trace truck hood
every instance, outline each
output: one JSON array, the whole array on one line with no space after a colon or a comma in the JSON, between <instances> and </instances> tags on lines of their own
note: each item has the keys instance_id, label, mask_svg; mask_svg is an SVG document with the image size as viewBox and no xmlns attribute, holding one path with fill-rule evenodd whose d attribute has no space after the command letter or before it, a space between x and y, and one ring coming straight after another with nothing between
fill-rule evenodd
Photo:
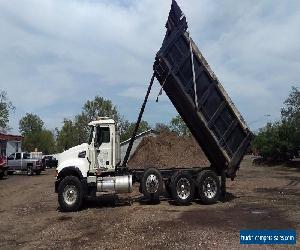
<instances>
[{"instance_id":1,"label":"truck hood","mask_svg":"<svg viewBox=\"0 0 300 250\"><path fill-rule=\"evenodd\" d=\"M64 161L67 160L71 159L78 158L78 153L83 151L87 151L88 149L88 145L87 143L83 143L83 144L78 145L71 148L59 154L58 155L57 159L58 161L58 165Z\"/></svg>"}]
</instances>

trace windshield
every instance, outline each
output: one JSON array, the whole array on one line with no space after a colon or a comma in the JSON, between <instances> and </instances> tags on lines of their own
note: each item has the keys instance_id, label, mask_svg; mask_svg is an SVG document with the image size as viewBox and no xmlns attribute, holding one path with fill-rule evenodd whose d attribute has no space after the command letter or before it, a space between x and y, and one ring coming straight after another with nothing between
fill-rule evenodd
<instances>
[{"instance_id":1,"label":"windshield","mask_svg":"<svg viewBox=\"0 0 300 250\"><path fill-rule=\"evenodd\" d=\"M90 129L88 141L88 144L91 144L93 137L94 126L91 126Z\"/></svg>"}]
</instances>

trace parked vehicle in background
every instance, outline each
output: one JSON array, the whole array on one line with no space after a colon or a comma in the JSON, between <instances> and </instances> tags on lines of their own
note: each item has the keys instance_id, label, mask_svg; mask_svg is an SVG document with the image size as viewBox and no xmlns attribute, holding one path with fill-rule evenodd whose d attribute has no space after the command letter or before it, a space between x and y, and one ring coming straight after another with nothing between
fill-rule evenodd
<instances>
[{"instance_id":1,"label":"parked vehicle in background","mask_svg":"<svg viewBox=\"0 0 300 250\"><path fill-rule=\"evenodd\" d=\"M42 159L42 164L44 168L56 168L58 163L57 159L52 155L44 155Z\"/></svg>"},{"instance_id":2,"label":"parked vehicle in background","mask_svg":"<svg viewBox=\"0 0 300 250\"><path fill-rule=\"evenodd\" d=\"M30 158L33 159L37 159L42 161L43 157L43 153L41 152L37 152L33 151L35 152L30 152ZM45 167L42 163L42 167L41 170L44 171L45 171Z\"/></svg>"},{"instance_id":3,"label":"parked vehicle in background","mask_svg":"<svg viewBox=\"0 0 300 250\"><path fill-rule=\"evenodd\" d=\"M33 175L34 173L37 175L41 174L42 168L42 161L39 159L35 159L31 158L30 153L24 152L18 152L10 155L7 159L8 173L11 174L15 172L16 171L26 171L27 175Z\"/></svg>"},{"instance_id":4,"label":"parked vehicle in background","mask_svg":"<svg viewBox=\"0 0 300 250\"><path fill-rule=\"evenodd\" d=\"M7 171L8 167L6 163L6 159L5 157L0 155L0 179L1 179L5 176L7 175Z\"/></svg>"},{"instance_id":5,"label":"parked vehicle in background","mask_svg":"<svg viewBox=\"0 0 300 250\"><path fill-rule=\"evenodd\" d=\"M42 159L43 157L43 152L30 152L30 158L37 159Z\"/></svg>"}]
</instances>

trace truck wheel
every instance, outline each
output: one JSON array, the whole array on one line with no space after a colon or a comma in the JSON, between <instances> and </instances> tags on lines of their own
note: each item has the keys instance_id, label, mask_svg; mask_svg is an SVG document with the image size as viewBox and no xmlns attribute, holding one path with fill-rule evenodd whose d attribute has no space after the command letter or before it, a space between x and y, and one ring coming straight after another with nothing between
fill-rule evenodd
<instances>
[{"instance_id":1,"label":"truck wheel","mask_svg":"<svg viewBox=\"0 0 300 250\"><path fill-rule=\"evenodd\" d=\"M74 176L66 176L60 183L58 189L58 200L61 210L65 212L73 212L78 211L81 207L83 201L84 193L83 195L84 192L82 184L78 178Z\"/></svg>"},{"instance_id":2,"label":"truck wheel","mask_svg":"<svg viewBox=\"0 0 300 250\"><path fill-rule=\"evenodd\" d=\"M41 171L39 170L35 172L37 174L35 175L40 175L41 173Z\"/></svg>"},{"instance_id":3,"label":"truck wheel","mask_svg":"<svg viewBox=\"0 0 300 250\"><path fill-rule=\"evenodd\" d=\"M141 183L141 188L142 192L146 198L152 200L150 201L154 201L158 199L162 192L163 186L163 179L160 172L156 169L154 168L150 168L144 172Z\"/></svg>"},{"instance_id":4,"label":"truck wheel","mask_svg":"<svg viewBox=\"0 0 300 250\"><path fill-rule=\"evenodd\" d=\"M199 197L204 204L212 204L216 203L219 199L221 191L220 182L218 177L215 172L214 172L210 170L205 170L200 172L197 178L196 182L197 186L197 189Z\"/></svg>"},{"instance_id":5,"label":"truck wheel","mask_svg":"<svg viewBox=\"0 0 300 250\"><path fill-rule=\"evenodd\" d=\"M27 167L27 174L28 176L32 176L33 174L32 166L30 165L28 166Z\"/></svg>"},{"instance_id":6,"label":"truck wheel","mask_svg":"<svg viewBox=\"0 0 300 250\"><path fill-rule=\"evenodd\" d=\"M3 179L4 176L4 172L1 172L0 175L0 179Z\"/></svg>"},{"instance_id":7,"label":"truck wheel","mask_svg":"<svg viewBox=\"0 0 300 250\"><path fill-rule=\"evenodd\" d=\"M182 205L186 205L193 201L194 197L195 190L195 186L194 181L190 174L183 172L179 171L174 174L171 178L171 182L170 184L172 197L178 204Z\"/></svg>"}]
</instances>

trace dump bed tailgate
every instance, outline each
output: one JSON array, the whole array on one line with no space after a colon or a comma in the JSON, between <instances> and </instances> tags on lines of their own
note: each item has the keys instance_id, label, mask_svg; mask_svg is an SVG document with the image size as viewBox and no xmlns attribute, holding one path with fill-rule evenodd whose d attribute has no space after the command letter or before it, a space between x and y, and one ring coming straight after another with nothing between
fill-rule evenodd
<instances>
[{"instance_id":1,"label":"dump bed tailgate","mask_svg":"<svg viewBox=\"0 0 300 250\"><path fill-rule=\"evenodd\" d=\"M161 48L157 54L154 69L156 77L159 81L171 101L212 164L215 167L220 171L225 169L227 177L234 178L240 163L252 139L252 135L244 120L204 58L194 42L191 40L187 31L187 23L175 1L172 6L167 24L167 33ZM192 65L191 50L193 54L193 63Z\"/></svg>"}]
</instances>

